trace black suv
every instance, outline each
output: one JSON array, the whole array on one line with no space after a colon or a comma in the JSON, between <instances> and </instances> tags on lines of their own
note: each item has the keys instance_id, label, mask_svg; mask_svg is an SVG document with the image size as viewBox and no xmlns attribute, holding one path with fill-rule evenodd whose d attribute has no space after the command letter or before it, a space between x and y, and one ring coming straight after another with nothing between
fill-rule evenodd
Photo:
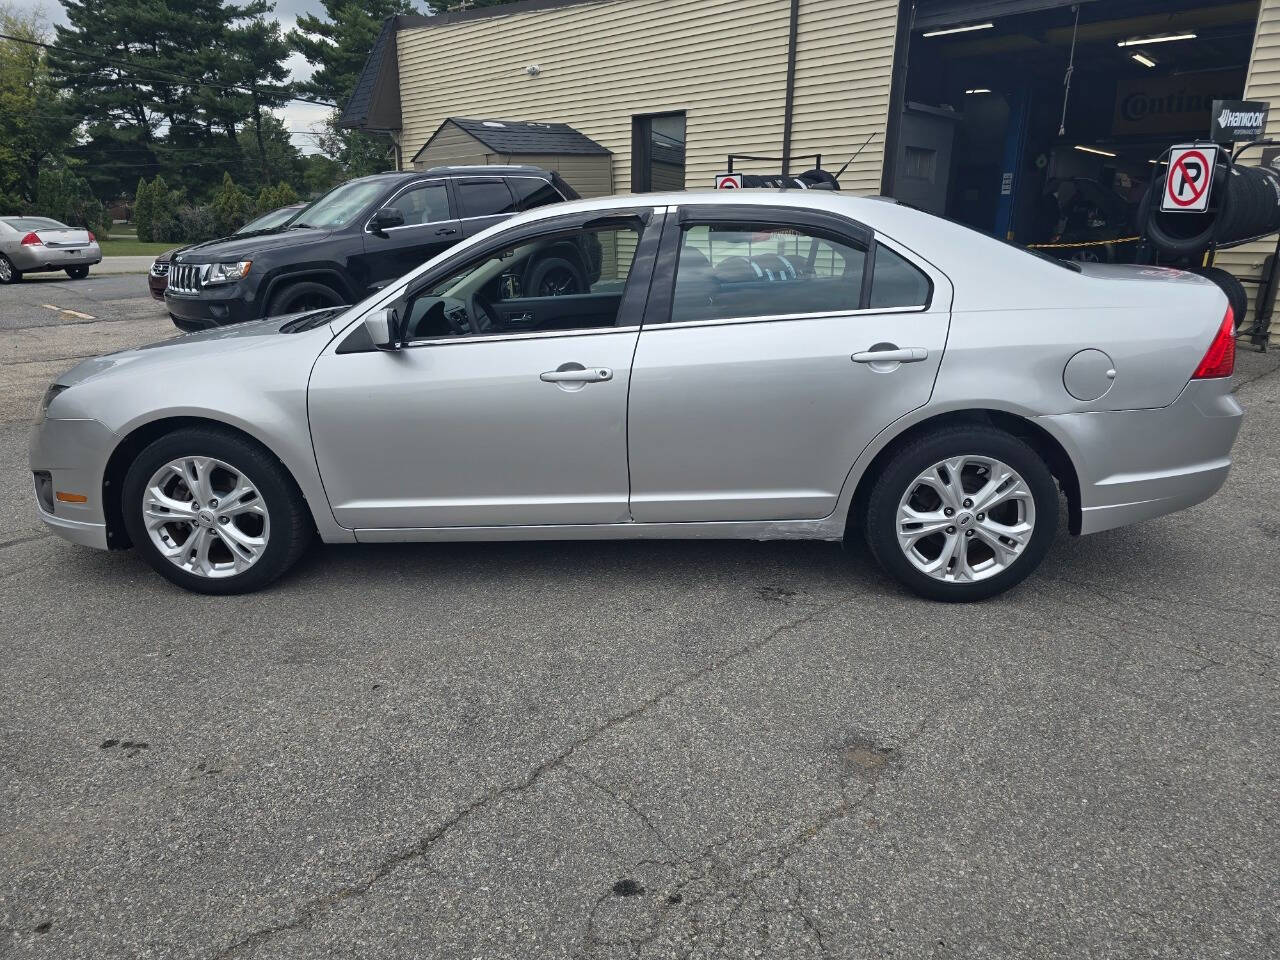
<instances>
[{"instance_id":1,"label":"black suv","mask_svg":"<svg viewBox=\"0 0 1280 960\"><path fill-rule=\"evenodd\" d=\"M424 171L380 174L346 182L304 208L287 226L262 234L211 241L180 250L170 267L164 300L177 327L189 331L324 307L354 303L456 243L518 212L579 196L557 173L530 166L437 167ZM543 295L585 292L598 266L588 252L567 245L556 257L542 258L521 281L523 289L544 291Z\"/></svg>"}]
</instances>

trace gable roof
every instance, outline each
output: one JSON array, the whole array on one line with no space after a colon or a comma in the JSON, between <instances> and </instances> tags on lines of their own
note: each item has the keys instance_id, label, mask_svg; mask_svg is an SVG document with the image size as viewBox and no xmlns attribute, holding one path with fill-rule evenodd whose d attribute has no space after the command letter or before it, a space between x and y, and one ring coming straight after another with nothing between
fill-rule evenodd
<instances>
[{"instance_id":1,"label":"gable roof","mask_svg":"<svg viewBox=\"0 0 1280 960\"><path fill-rule=\"evenodd\" d=\"M611 152L565 123L550 123L473 119L451 117L444 122L452 123L497 153L510 154L564 154L607 155Z\"/></svg>"},{"instance_id":2,"label":"gable roof","mask_svg":"<svg viewBox=\"0 0 1280 960\"><path fill-rule=\"evenodd\" d=\"M387 18L375 40L357 83L342 112L339 125L345 128L360 128L370 130L398 130L401 125L396 33L401 27L402 16Z\"/></svg>"}]
</instances>

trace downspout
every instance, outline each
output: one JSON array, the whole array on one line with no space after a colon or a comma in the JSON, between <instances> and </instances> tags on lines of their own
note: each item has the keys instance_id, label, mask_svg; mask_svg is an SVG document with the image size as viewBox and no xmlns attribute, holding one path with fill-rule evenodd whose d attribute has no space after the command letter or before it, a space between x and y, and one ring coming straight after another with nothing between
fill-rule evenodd
<instances>
[{"instance_id":1,"label":"downspout","mask_svg":"<svg viewBox=\"0 0 1280 960\"><path fill-rule=\"evenodd\" d=\"M782 152L782 176L784 185L789 175L791 152L791 138L794 108L795 82L800 0L791 0L787 63Z\"/></svg>"}]
</instances>

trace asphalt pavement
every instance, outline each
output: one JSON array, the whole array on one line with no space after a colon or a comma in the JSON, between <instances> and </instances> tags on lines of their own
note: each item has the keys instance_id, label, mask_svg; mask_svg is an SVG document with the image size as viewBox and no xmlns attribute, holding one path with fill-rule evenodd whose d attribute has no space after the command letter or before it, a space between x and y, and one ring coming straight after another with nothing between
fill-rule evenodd
<instances>
[{"instance_id":1,"label":"asphalt pavement","mask_svg":"<svg viewBox=\"0 0 1280 960\"><path fill-rule=\"evenodd\" d=\"M1276 660L1280 645L1280 375L1276 358L1241 351L1238 394L1248 411L1229 484L1214 500L1178 515L1084 539L1062 536L1039 572L1017 590L980 606L941 606L907 596L878 572L863 551L810 543L554 543L319 547L270 591L242 598L195 597L165 583L131 553L95 553L44 534L33 514L26 463L27 421L45 383L79 356L173 334L140 276L0 287L0 956L51 958L536 958L1051 957L1274 958L1280 950L1280 747Z\"/></svg>"}]
</instances>

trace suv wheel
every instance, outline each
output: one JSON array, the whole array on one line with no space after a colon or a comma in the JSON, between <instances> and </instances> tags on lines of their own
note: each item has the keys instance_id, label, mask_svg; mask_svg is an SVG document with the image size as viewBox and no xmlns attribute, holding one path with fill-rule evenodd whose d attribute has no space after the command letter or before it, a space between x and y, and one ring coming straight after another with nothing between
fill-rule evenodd
<instances>
[{"instance_id":1,"label":"suv wheel","mask_svg":"<svg viewBox=\"0 0 1280 960\"><path fill-rule=\"evenodd\" d=\"M312 526L304 499L278 460L258 444L233 433L213 428L191 428L166 435L146 447L129 468L122 487L124 524L133 544L156 571L179 586L199 593L228 594L252 591L271 583L293 565L311 540Z\"/></svg>"},{"instance_id":2,"label":"suv wheel","mask_svg":"<svg viewBox=\"0 0 1280 960\"><path fill-rule=\"evenodd\" d=\"M330 287L320 283L303 281L288 285L273 296L268 310L265 316L274 316L344 305L345 301L337 292Z\"/></svg>"},{"instance_id":3,"label":"suv wheel","mask_svg":"<svg viewBox=\"0 0 1280 960\"><path fill-rule=\"evenodd\" d=\"M1017 438L990 426L948 428L908 444L884 467L868 498L864 529L871 551L884 569L911 590L927 598L945 601L970 601L988 598L1018 583L1039 565L1056 533L1059 506L1056 483L1046 465L1032 448Z\"/></svg>"},{"instance_id":4,"label":"suv wheel","mask_svg":"<svg viewBox=\"0 0 1280 960\"><path fill-rule=\"evenodd\" d=\"M528 296L539 297L549 297L584 293L588 292L581 271L570 261L557 257L551 257L540 261L534 266L529 275Z\"/></svg>"}]
</instances>

